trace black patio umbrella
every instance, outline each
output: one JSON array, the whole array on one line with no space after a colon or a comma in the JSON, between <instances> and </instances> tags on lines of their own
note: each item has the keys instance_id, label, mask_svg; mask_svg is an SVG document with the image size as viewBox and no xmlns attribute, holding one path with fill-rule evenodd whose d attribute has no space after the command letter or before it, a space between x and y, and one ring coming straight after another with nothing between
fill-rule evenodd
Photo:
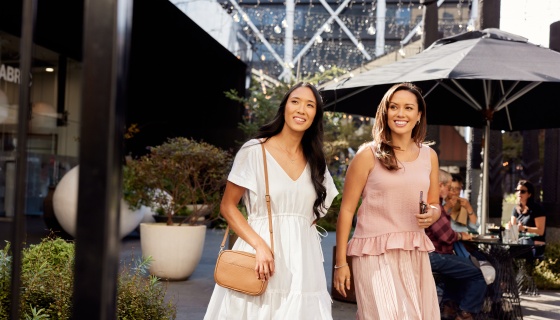
<instances>
[{"instance_id":1,"label":"black patio umbrella","mask_svg":"<svg viewBox=\"0 0 560 320\"><path fill-rule=\"evenodd\" d=\"M379 67L335 83L329 83L321 88L325 102L325 110L370 116L374 116L379 102L389 87L396 83L411 81L422 89L427 105L427 120L429 124L440 125L466 126L485 129L485 137L489 137L490 129L511 131L560 127L560 117L556 116L560 106L560 53L552 50L529 43L526 38L496 29L486 29L479 31L473 31L438 40L427 49L418 54L400 61ZM483 189L481 225L484 225L488 212L488 153L484 152L483 161ZM489 149L489 139L484 139L484 150Z\"/></svg>"}]
</instances>

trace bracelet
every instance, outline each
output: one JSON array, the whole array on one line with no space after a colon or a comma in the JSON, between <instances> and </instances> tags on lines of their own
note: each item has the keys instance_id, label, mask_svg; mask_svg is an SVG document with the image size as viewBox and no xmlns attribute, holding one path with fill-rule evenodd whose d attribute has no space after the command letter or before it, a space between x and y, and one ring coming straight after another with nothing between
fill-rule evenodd
<instances>
[{"instance_id":1,"label":"bracelet","mask_svg":"<svg viewBox=\"0 0 560 320\"><path fill-rule=\"evenodd\" d=\"M334 269L338 269L349 265L347 264L349 263L345 263L345 264L339 266L335 265L334 268Z\"/></svg>"},{"instance_id":2,"label":"bracelet","mask_svg":"<svg viewBox=\"0 0 560 320\"><path fill-rule=\"evenodd\" d=\"M467 213L469 214L467 215L472 215L475 213L472 211Z\"/></svg>"}]
</instances>

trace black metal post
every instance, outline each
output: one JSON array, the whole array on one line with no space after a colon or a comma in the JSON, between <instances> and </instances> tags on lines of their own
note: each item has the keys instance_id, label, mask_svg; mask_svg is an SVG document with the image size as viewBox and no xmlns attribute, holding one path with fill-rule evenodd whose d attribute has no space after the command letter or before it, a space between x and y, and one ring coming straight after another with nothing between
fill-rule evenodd
<instances>
[{"instance_id":1,"label":"black metal post","mask_svg":"<svg viewBox=\"0 0 560 320\"><path fill-rule=\"evenodd\" d=\"M123 148L125 94L128 74L128 56L132 17L132 0L107 0L103 1L85 0L84 17L82 104L79 160L80 158L78 205L73 313L73 319L116 319L116 291L120 242L119 231L119 220L121 192L121 172Z\"/></svg>"},{"instance_id":2,"label":"black metal post","mask_svg":"<svg viewBox=\"0 0 560 320\"><path fill-rule=\"evenodd\" d=\"M560 227L560 173L558 172L559 166L558 162L560 158L560 129L545 129L544 161L542 186L543 194L543 204L548 215L546 221L547 227ZM549 48L556 51L560 52L560 21L550 24Z\"/></svg>"},{"instance_id":3,"label":"black metal post","mask_svg":"<svg viewBox=\"0 0 560 320\"><path fill-rule=\"evenodd\" d=\"M20 319L21 272L23 243L26 237L25 216L25 207L27 184L27 145L29 126L30 112L30 99L31 65L33 37L36 20L37 5L36 0L24 0L22 8L21 42L20 45L20 59L21 81L19 93L19 101L16 164L15 201L14 210L14 230L12 244L13 257L11 275L11 303L12 307L10 313L11 319Z\"/></svg>"},{"instance_id":4,"label":"black metal post","mask_svg":"<svg viewBox=\"0 0 560 320\"><path fill-rule=\"evenodd\" d=\"M57 122L57 126L63 126L67 125L66 113L65 106L66 85L67 71L67 58L65 54L60 54L58 59L57 80L57 116L58 114Z\"/></svg>"},{"instance_id":5,"label":"black metal post","mask_svg":"<svg viewBox=\"0 0 560 320\"><path fill-rule=\"evenodd\" d=\"M434 42L439 39L438 26L438 9L436 0L420 0L420 3L423 4L423 10L422 43L422 48L423 50L427 48Z\"/></svg>"}]
</instances>

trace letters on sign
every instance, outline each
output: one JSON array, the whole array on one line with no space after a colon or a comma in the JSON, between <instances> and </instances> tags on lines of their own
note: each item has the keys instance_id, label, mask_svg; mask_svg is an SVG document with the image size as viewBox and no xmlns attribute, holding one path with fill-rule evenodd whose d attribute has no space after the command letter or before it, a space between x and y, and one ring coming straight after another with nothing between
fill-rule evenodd
<instances>
[{"instance_id":1,"label":"letters on sign","mask_svg":"<svg viewBox=\"0 0 560 320\"><path fill-rule=\"evenodd\" d=\"M14 83L19 84L20 82L20 69L16 68L2 64L0 66L0 80L5 80L5 81Z\"/></svg>"}]
</instances>

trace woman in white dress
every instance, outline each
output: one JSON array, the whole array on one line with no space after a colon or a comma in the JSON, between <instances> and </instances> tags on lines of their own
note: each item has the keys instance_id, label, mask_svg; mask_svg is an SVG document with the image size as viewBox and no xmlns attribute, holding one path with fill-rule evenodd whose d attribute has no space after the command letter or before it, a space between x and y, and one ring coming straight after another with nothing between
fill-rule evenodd
<instances>
[{"instance_id":1,"label":"woman in white dress","mask_svg":"<svg viewBox=\"0 0 560 320\"><path fill-rule=\"evenodd\" d=\"M285 320L332 319L332 301L328 293L319 234L315 224L316 220L325 215L333 199L338 193L327 167L323 147L323 102L318 90L310 83L298 83L288 90L282 100L277 114L271 122L261 127L255 138L246 142L237 153L220 206L221 213L239 237L232 249L256 253L255 277L270 280L265 293L260 296L250 296L215 285L204 320L231 319L272 319ZM274 255L271 251L265 195L265 183L261 142L265 145L269 180L269 189L271 201L274 244ZM244 218L237 206L242 198L249 217Z\"/></svg>"}]
</instances>

